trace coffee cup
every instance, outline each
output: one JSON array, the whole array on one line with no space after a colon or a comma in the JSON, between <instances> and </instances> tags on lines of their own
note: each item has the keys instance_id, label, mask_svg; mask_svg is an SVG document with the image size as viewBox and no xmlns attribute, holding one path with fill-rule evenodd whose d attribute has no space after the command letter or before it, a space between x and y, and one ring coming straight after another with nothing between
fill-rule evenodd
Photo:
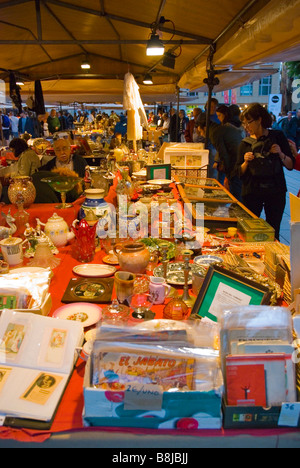
<instances>
[{"instance_id":1,"label":"coffee cup","mask_svg":"<svg viewBox=\"0 0 300 468\"><path fill-rule=\"evenodd\" d=\"M237 228L233 227L228 227L228 236L231 237L235 237L237 233Z\"/></svg>"},{"instance_id":2,"label":"coffee cup","mask_svg":"<svg viewBox=\"0 0 300 468\"><path fill-rule=\"evenodd\" d=\"M114 276L114 280L115 290L117 298L120 303L123 303L133 295L134 291L134 287L136 276L136 275L130 272L124 271L117 271Z\"/></svg>"},{"instance_id":3,"label":"coffee cup","mask_svg":"<svg viewBox=\"0 0 300 468\"><path fill-rule=\"evenodd\" d=\"M9 237L0 241L1 250L3 255L4 261L8 263L10 265L8 266L13 266L21 264L23 260L23 250L22 245L23 241L21 238L13 237Z\"/></svg>"},{"instance_id":4,"label":"coffee cup","mask_svg":"<svg viewBox=\"0 0 300 468\"><path fill-rule=\"evenodd\" d=\"M171 286L167 285L164 278L162 277L150 277L149 293L153 304L163 304L166 297L169 293L171 289Z\"/></svg>"}]
</instances>

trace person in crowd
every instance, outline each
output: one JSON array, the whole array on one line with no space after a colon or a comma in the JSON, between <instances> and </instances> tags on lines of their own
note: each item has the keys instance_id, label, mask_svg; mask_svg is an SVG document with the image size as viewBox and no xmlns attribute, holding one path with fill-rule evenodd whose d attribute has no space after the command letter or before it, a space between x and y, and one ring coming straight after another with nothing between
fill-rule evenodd
<instances>
[{"instance_id":1,"label":"person in crowd","mask_svg":"<svg viewBox=\"0 0 300 468\"><path fill-rule=\"evenodd\" d=\"M9 113L10 127L10 134L12 137L13 138L17 138L19 137L18 126L19 118L16 116L15 116L13 112L11 112Z\"/></svg>"},{"instance_id":2,"label":"person in crowd","mask_svg":"<svg viewBox=\"0 0 300 468\"><path fill-rule=\"evenodd\" d=\"M218 155L218 170L224 173L226 177L229 191L236 198L241 202L241 195L242 183L236 172L236 166L239 146L243 138L243 136L239 129L228 123L222 124L218 124L215 122L211 121L209 127L209 139L216 150ZM204 115L198 122L200 131L203 137L206 135L206 119ZM220 110L226 111L223 109L218 108L217 112L222 120L224 115Z\"/></svg>"},{"instance_id":3,"label":"person in crowd","mask_svg":"<svg viewBox=\"0 0 300 468\"><path fill-rule=\"evenodd\" d=\"M179 112L179 116L178 133L177 141L180 142L185 142L185 132L189 119L186 115L184 110L182 108Z\"/></svg>"},{"instance_id":4,"label":"person in crowd","mask_svg":"<svg viewBox=\"0 0 300 468\"><path fill-rule=\"evenodd\" d=\"M186 127L185 134L185 141L188 142L192 142L196 143L201 141L202 139L199 134L196 127L195 126L195 122L200 114L203 113L201 109L197 107L195 107L192 112L193 118L189 120Z\"/></svg>"},{"instance_id":5,"label":"person in crowd","mask_svg":"<svg viewBox=\"0 0 300 468\"><path fill-rule=\"evenodd\" d=\"M64 114L66 121L66 125L67 125L66 129L70 129L70 130L74 128L74 119L72 115L69 111L65 111Z\"/></svg>"},{"instance_id":6,"label":"person in crowd","mask_svg":"<svg viewBox=\"0 0 300 468\"><path fill-rule=\"evenodd\" d=\"M297 124L297 118L293 116L292 110L287 113L287 118L284 119L282 123L282 130L286 137L286 138L296 142Z\"/></svg>"},{"instance_id":7,"label":"person in crowd","mask_svg":"<svg viewBox=\"0 0 300 468\"><path fill-rule=\"evenodd\" d=\"M170 111L170 115L169 132L169 136L170 142L177 142L177 121L178 117L177 112L175 108L171 107Z\"/></svg>"},{"instance_id":8,"label":"person in crowd","mask_svg":"<svg viewBox=\"0 0 300 468\"><path fill-rule=\"evenodd\" d=\"M60 122L55 109L52 109L49 116L47 120L49 133L52 134L60 130Z\"/></svg>"},{"instance_id":9,"label":"person in crowd","mask_svg":"<svg viewBox=\"0 0 300 468\"><path fill-rule=\"evenodd\" d=\"M16 169L16 175L21 176L31 176L41 167L40 159L37 154L33 149L30 149L27 143L24 139L20 138L13 138L9 144L9 147L13 153L16 158L18 158L15 169Z\"/></svg>"},{"instance_id":10,"label":"person in crowd","mask_svg":"<svg viewBox=\"0 0 300 468\"><path fill-rule=\"evenodd\" d=\"M92 110L88 116L88 122L91 124L93 124L95 120L95 110Z\"/></svg>"},{"instance_id":11,"label":"person in crowd","mask_svg":"<svg viewBox=\"0 0 300 468\"><path fill-rule=\"evenodd\" d=\"M38 116L38 119L40 128L39 132L39 136L42 137L46 138L49 137L48 121L49 113L47 112L44 114L42 114Z\"/></svg>"},{"instance_id":12,"label":"person in crowd","mask_svg":"<svg viewBox=\"0 0 300 468\"><path fill-rule=\"evenodd\" d=\"M259 218L264 208L267 222L275 229L275 238L279 241L280 226L286 202L286 195L287 187L283 168L290 170L294 168L295 159L292 153L287 139L281 130L271 129L272 123L272 118L266 109L260 103L254 103L247 108L243 113L241 117L249 136L243 139L239 147L237 166L237 170L242 182L242 200L244 205Z\"/></svg>"},{"instance_id":13,"label":"person in crowd","mask_svg":"<svg viewBox=\"0 0 300 468\"><path fill-rule=\"evenodd\" d=\"M158 109L157 119L156 126L156 130L162 129L161 128L163 124L163 109L159 108L161 109Z\"/></svg>"},{"instance_id":14,"label":"person in crowd","mask_svg":"<svg viewBox=\"0 0 300 468\"><path fill-rule=\"evenodd\" d=\"M220 123L220 122L217 115L216 110L219 104L219 100L213 97L211 98L210 109L210 120L216 122L216 123ZM206 102L205 106L205 110L206 110L208 106L208 102Z\"/></svg>"},{"instance_id":15,"label":"person in crowd","mask_svg":"<svg viewBox=\"0 0 300 468\"><path fill-rule=\"evenodd\" d=\"M67 128L67 122L63 111L59 111L58 114L58 118L60 123L60 127L59 130L66 130Z\"/></svg>"},{"instance_id":16,"label":"person in crowd","mask_svg":"<svg viewBox=\"0 0 300 468\"><path fill-rule=\"evenodd\" d=\"M4 144L7 145L9 144L10 130L10 122L9 118L6 114L1 111L0 112L0 117L2 125L2 129L3 139Z\"/></svg>"},{"instance_id":17,"label":"person in crowd","mask_svg":"<svg viewBox=\"0 0 300 468\"><path fill-rule=\"evenodd\" d=\"M71 154L71 145L69 139L60 137L53 142L53 146L55 154L55 157L53 158L44 165L40 167L38 172L32 175L32 180L35 186L37 195L35 201L37 203L55 203L59 202L58 194L52 189L48 183L42 181L42 179L60 173L66 175L77 175L83 179L85 175L85 167L88 165L84 158L77 153ZM82 187L79 181L79 185L69 192L67 194L67 201L72 202L77 199L82 191Z\"/></svg>"},{"instance_id":18,"label":"person in crowd","mask_svg":"<svg viewBox=\"0 0 300 468\"><path fill-rule=\"evenodd\" d=\"M27 118L27 114L24 112L23 111L20 115L18 123L18 131L19 135L21 135L25 133L26 127L25 129Z\"/></svg>"},{"instance_id":19,"label":"person in crowd","mask_svg":"<svg viewBox=\"0 0 300 468\"><path fill-rule=\"evenodd\" d=\"M228 122L238 128L241 128L244 133L244 129L240 118L241 112L239 106L236 104L230 104L228 108L229 113L228 118Z\"/></svg>"},{"instance_id":20,"label":"person in crowd","mask_svg":"<svg viewBox=\"0 0 300 468\"><path fill-rule=\"evenodd\" d=\"M43 166L42 165L41 170L46 171L50 171L55 168L66 168L77 173L79 177L85 177L85 167L88 165L85 159L77 153L71 154L71 146L70 142L68 138L60 138L60 137L53 141L53 148L55 153L55 157L49 161Z\"/></svg>"},{"instance_id":21,"label":"person in crowd","mask_svg":"<svg viewBox=\"0 0 300 468\"><path fill-rule=\"evenodd\" d=\"M162 114L162 126L160 127L161 131L161 135L159 138L160 144L161 146L164 142L168 142L169 140L169 130L170 120L169 116L167 112L166 112Z\"/></svg>"},{"instance_id":22,"label":"person in crowd","mask_svg":"<svg viewBox=\"0 0 300 468\"><path fill-rule=\"evenodd\" d=\"M38 119L35 114L36 113L30 112L22 112L19 119L18 124L18 130L19 136L24 135L22 134L28 133L32 138L36 138L40 137L40 123Z\"/></svg>"}]
</instances>

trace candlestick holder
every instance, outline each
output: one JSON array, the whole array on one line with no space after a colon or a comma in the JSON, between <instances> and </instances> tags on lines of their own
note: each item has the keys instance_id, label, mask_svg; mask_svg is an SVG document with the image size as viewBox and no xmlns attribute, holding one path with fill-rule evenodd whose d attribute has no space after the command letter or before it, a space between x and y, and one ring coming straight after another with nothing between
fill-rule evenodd
<instances>
[{"instance_id":1,"label":"candlestick holder","mask_svg":"<svg viewBox=\"0 0 300 468\"><path fill-rule=\"evenodd\" d=\"M189 295L189 287L188 283L189 277L189 273L191 269L190 263L191 256L194 252L190 250L183 250L182 252L184 264L184 286L183 295L181 296L181 300L183 300L188 307L192 307L195 302L195 298Z\"/></svg>"}]
</instances>

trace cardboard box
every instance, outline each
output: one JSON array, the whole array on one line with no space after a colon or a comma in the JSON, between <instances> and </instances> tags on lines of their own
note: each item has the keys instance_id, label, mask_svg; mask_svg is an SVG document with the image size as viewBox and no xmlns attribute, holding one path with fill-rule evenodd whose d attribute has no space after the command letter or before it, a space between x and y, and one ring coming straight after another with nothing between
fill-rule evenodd
<instances>
[{"instance_id":1,"label":"cardboard box","mask_svg":"<svg viewBox=\"0 0 300 468\"><path fill-rule=\"evenodd\" d=\"M17 312L32 313L40 315L47 316L50 312L52 305L52 301L51 294L46 292L45 297L40 307L35 309L13 309L17 311Z\"/></svg>"},{"instance_id":2,"label":"cardboard box","mask_svg":"<svg viewBox=\"0 0 300 468\"><path fill-rule=\"evenodd\" d=\"M223 427L226 429L237 429L260 428L273 428L278 427L278 422L281 410L281 406L275 406L267 408L259 406L228 406L224 400L222 407L223 411Z\"/></svg>"},{"instance_id":3,"label":"cardboard box","mask_svg":"<svg viewBox=\"0 0 300 468\"><path fill-rule=\"evenodd\" d=\"M134 427L160 429L220 429L222 426L222 412L221 408L222 398L222 389L218 392L213 391L209 392L190 391L184 392L163 392L160 407L154 405L152 410L150 407L140 410L133 409L131 410L125 409L125 391L108 391L90 387L91 377L91 363L89 358L86 367L84 381L84 402L83 421L85 426L103 426L126 427Z\"/></svg>"},{"instance_id":4,"label":"cardboard box","mask_svg":"<svg viewBox=\"0 0 300 468\"><path fill-rule=\"evenodd\" d=\"M238 218L237 228L240 235L245 242L273 242L275 238L275 230L264 220L260 218L255 219L253 218Z\"/></svg>"}]
</instances>

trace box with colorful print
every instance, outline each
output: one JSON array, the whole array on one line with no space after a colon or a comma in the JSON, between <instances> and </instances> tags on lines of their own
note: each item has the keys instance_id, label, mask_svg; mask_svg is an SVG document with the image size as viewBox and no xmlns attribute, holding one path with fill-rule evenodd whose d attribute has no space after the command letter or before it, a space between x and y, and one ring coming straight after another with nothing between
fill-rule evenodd
<instances>
[{"instance_id":1,"label":"box with colorful print","mask_svg":"<svg viewBox=\"0 0 300 468\"><path fill-rule=\"evenodd\" d=\"M89 360L86 367L84 383L84 398L85 404L83 417L85 426L97 426L101 425L125 427L168 428L220 428L222 424L221 409L223 382L218 359L218 351L210 349L205 349L194 348L185 343L168 342L161 342L159 347L154 343L105 342L96 340Z\"/></svg>"}]
</instances>

